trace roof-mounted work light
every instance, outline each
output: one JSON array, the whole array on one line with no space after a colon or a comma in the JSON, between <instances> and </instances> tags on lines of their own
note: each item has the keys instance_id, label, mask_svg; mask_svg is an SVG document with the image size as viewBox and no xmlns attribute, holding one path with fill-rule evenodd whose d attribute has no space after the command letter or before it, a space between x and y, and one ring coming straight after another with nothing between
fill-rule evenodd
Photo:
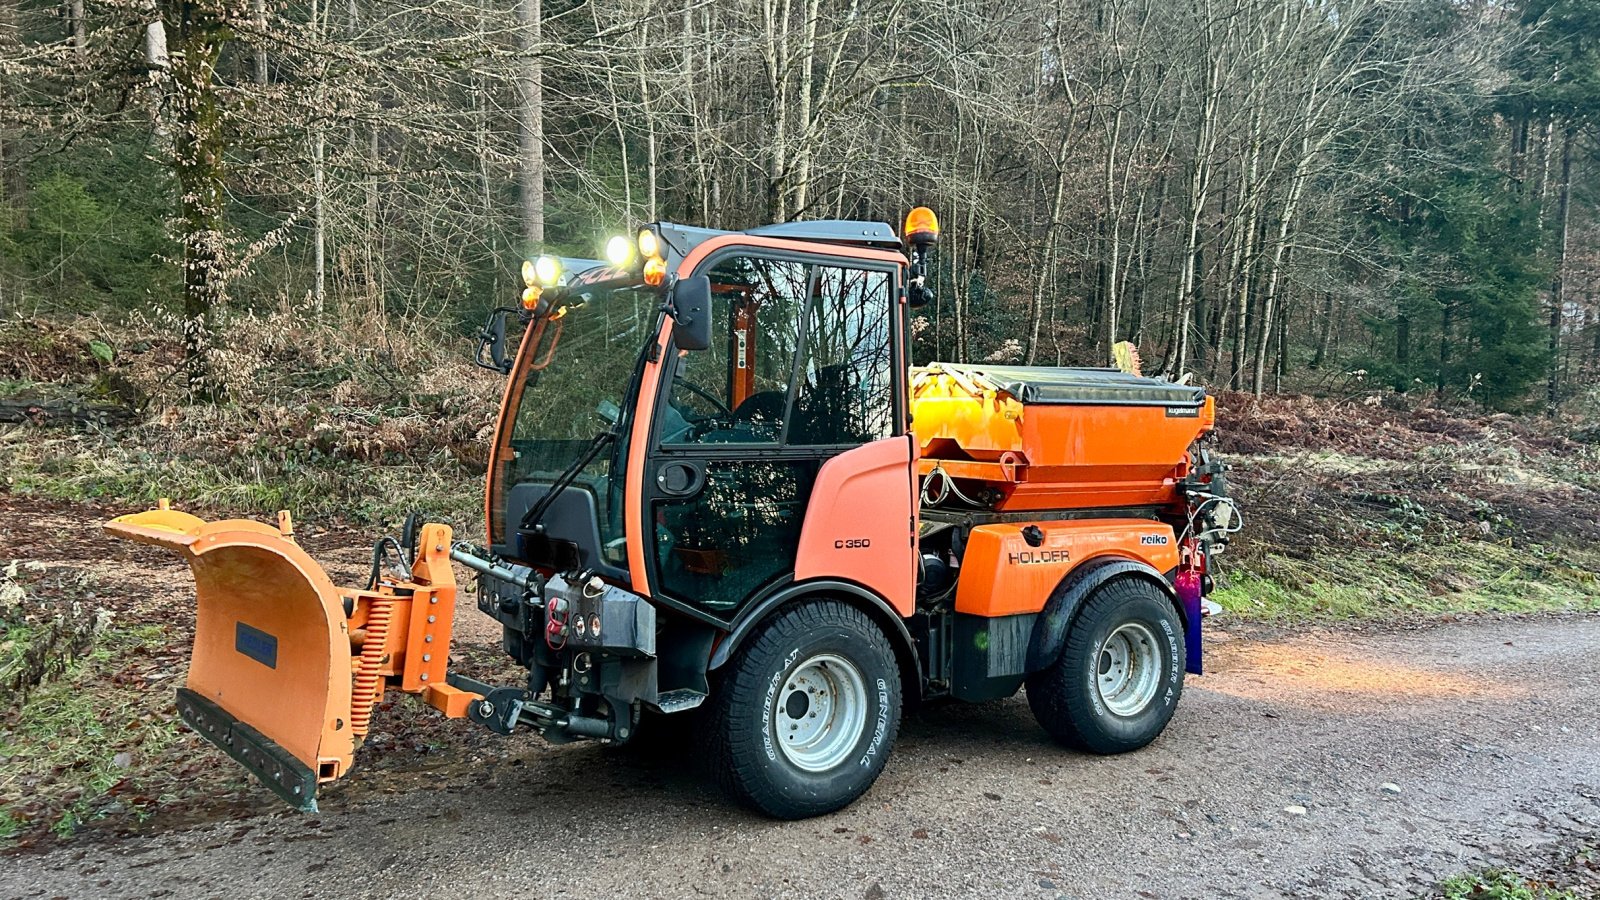
<instances>
[{"instance_id":1,"label":"roof-mounted work light","mask_svg":"<svg viewBox=\"0 0 1600 900\"><path fill-rule=\"evenodd\" d=\"M662 256L660 238L652 228L645 228L640 230L637 237L637 244L640 255L646 259Z\"/></svg>"},{"instance_id":2,"label":"roof-mounted work light","mask_svg":"<svg viewBox=\"0 0 1600 900\"><path fill-rule=\"evenodd\" d=\"M561 262L555 257L547 255L541 255L533 264L533 270L535 274L537 283L547 287L555 286L561 274Z\"/></svg>"}]
</instances>

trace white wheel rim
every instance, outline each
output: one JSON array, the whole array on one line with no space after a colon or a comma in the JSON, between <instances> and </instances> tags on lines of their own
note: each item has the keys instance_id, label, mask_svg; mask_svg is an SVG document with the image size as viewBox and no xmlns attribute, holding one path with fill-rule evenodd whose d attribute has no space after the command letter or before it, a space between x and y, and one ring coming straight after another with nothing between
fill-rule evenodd
<instances>
[{"instance_id":1,"label":"white wheel rim","mask_svg":"<svg viewBox=\"0 0 1600 900\"><path fill-rule=\"evenodd\" d=\"M1154 633L1143 624L1130 622L1114 630L1102 644L1096 656L1096 688L1103 703L1113 714L1125 717L1136 715L1148 706L1158 691L1161 674L1161 657Z\"/></svg>"},{"instance_id":2,"label":"white wheel rim","mask_svg":"<svg viewBox=\"0 0 1600 900\"><path fill-rule=\"evenodd\" d=\"M861 737L866 723L867 693L864 680L858 668L848 660L835 654L820 654L803 661L783 681L771 723L777 743L786 759L801 770L819 773L834 768L849 756Z\"/></svg>"}]
</instances>

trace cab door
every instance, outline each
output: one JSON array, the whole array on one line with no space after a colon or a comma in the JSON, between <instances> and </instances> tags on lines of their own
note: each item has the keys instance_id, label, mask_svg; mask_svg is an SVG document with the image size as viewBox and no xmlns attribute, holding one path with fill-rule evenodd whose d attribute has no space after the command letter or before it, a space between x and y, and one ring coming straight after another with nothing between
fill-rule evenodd
<instances>
[{"instance_id":1,"label":"cab door","mask_svg":"<svg viewBox=\"0 0 1600 900\"><path fill-rule=\"evenodd\" d=\"M796 255L764 254L743 248L711 257L701 268L713 285L713 331L710 349L691 353L669 352L657 402L654 433L645 469L651 584L664 595L721 620L730 621L749 599L792 577L813 490L825 462L860 446L903 433L903 350L896 339L897 273L892 266Z\"/></svg>"}]
</instances>

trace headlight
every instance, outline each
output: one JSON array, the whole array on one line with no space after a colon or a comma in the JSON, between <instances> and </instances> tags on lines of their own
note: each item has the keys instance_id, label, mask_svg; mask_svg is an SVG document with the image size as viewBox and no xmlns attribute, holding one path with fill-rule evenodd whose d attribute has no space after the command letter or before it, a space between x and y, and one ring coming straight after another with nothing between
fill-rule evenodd
<instances>
[{"instance_id":1,"label":"headlight","mask_svg":"<svg viewBox=\"0 0 1600 900\"><path fill-rule=\"evenodd\" d=\"M625 267L632 261L634 254L634 247L627 237L618 234L608 240L605 247L606 259L615 267Z\"/></svg>"},{"instance_id":2,"label":"headlight","mask_svg":"<svg viewBox=\"0 0 1600 900\"><path fill-rule=\"evenodd\" d=\"M561 274L561 265L559 260L553 256L543 255L534 262L534 269L537 281L547 287L555 285Z\"/></svg>"},{"instance_id":3,"label":"headlight","mask_svg":"<svg viewBox=\"0 0 1600 900\"><path fill-rule=\"evenodd\" d=\"M521 276L526 287L534 287L538 282L538 276L534 262L529 260L524 260L521 265Z\"/></svg>"},{"instance_id":4,"label":"headlight","mask_svg":"<svg viewBox=\"0 0 1600 900\"><path fill-rule=\"evenodd\" d=\"M647 259L661 256L660 240L653 230L647 228L641 230L637 237L637 245L641 256Z\"/></svg>"}]
</instances>

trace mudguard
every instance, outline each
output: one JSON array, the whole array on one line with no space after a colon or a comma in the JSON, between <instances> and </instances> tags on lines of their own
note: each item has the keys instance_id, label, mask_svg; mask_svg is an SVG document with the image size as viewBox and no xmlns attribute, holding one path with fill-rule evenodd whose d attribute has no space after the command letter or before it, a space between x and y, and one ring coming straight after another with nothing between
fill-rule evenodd
<instances>
[{"instance_id":1,"label":"mudguard","mask_svg":"<svg viewBox=\"0 0 1600 900\"><path fill-rule=\"evenodd\" d=\"M1069 573L1052 594L1034 625L1026 660L1026 670L1029 674L1047 669L1058 660L1065 644L1067 632L1078 609L1093 591L1113 579L1124 577L1140 578L1159 586L1176 605L1178 601L1174 588L1162 574L1148 564L1127 558L1103 558L1087 562ZM1186 638L1195 648L1199 647L1199 618L1187 615L1180 605L1179 611L1185 620Z\"/></svg>"}]
</instances>

